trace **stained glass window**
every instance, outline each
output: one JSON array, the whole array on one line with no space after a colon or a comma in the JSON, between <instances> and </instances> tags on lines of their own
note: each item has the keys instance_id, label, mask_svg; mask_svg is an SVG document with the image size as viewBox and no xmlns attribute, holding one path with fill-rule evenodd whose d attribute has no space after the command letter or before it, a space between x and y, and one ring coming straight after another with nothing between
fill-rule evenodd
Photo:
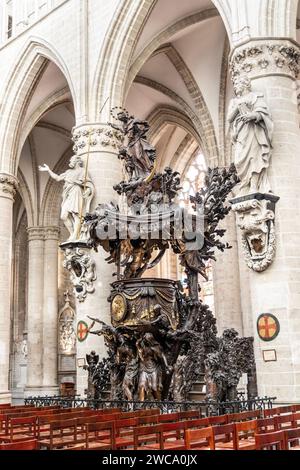
<instances>
[{"instance_id":1,"label":"stained glass window","mask_svg":"<svg viewBox=\"0 0 300 470\"><path fill-rule=\"evenodd\" d=\"M183 186L182 192L180 198L185 204L189 205L189 196L194 194L199 191L204 184L204 180L207 169L205 160L204 155L200 153L195 158L189 166L186 171L182 180L182 188Z\"/></svg>"},{"instance_id":2,"label":"stained glass window","mask_svg":"<svg viewBox=\"0 0 300 470\"><path fill-rule=\"evenodd\" d=\"M204 154L200 153L193 160L188 167L182 179L182 192L180 196L181 204L189 206L190 204L189 199L190 195L195 195L204 185L204 181L207 170ZM199 279L201 287L200 297L210 308L214 313L214 303L213 280L212 263L208 263L206 270L207 281L201 275ZM181 279L184 285L186 276L183 267L180 266Z\"/></svg>"}]
</instances>

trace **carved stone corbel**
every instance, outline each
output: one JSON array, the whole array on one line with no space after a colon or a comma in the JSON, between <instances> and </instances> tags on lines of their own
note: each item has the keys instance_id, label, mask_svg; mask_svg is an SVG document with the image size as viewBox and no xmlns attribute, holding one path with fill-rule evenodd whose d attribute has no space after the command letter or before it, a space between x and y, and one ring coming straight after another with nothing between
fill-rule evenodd
<instances>
[{"instance_id":1,"label":"carved stone corbel","mask_svg":"<svg viewBox=\"0 0 300 470\"><path fill-rule=\"evenodd\" d=\"M83 302L85 299L88 293L93 293L95 289L94 283L97 278L96 271L96 265L90 254L89 250L84 248L79 247L69 248L71 247L65 249L65 259L63 265L70 273L70 279L74 287L74 293L79 302Z\"/></svg>"},{"instance_id":2,"label":"carved stone corbel","mask_svg":"<svg viewBox=\"0 0 300 470\"><path fill-rule=\"evenodd\" d=\"M249 268L257 272L263 272L271 265L275 257L276 251L275 220L275 206L279 199L276 195L268 194L256 193L245 196L236 198L230 201L232 205L232 209L237 215L237 223L242 233L242 246L246 262Z\"/></svg>"},{"instance_id":3,"label":"carved stone corbel","mask_svg":"<svg viewBox=\"0 0 300 470\"><path fill-rule=\"evenodd\" d=\"M282 75L290 77L294 80L298 78L300 67L300 55L299 46L295 41L288 39L280 39L263 38L252 40L248 44L244 44L235 48L232 52L230 60L230 68L233 81L246 72L251 79L271 75Z\"/></svg>"},{"instance_id":4,"label":"carved stone corbel","mask_svg":"<svg viewBox=\"0 0 300 470\"><path fill-rule=\"evenodd\" d=\"M90 153L98 152L103 150L108 151L116 152L122 143L123 139L122 135L118 131L114 130L107 124L98 124L92 123L88 125L83 125L73 128L73 135L72 139L74 143L73 150L78 155L84 155L88 149Z\"/></svg>"},{"instance_id":5,"label":"carved stone corbel","mask_svg":"<svg viewBox=\"0 0 300 470\"><path fill-rule=\"evenodd\" d=\"M18 181L16 177L12 175L4 173L0 173L0 197L2 196L3 197L10 198L13 200L16 193L16 191L18 187Z\"/></svg>"}]
</instances>

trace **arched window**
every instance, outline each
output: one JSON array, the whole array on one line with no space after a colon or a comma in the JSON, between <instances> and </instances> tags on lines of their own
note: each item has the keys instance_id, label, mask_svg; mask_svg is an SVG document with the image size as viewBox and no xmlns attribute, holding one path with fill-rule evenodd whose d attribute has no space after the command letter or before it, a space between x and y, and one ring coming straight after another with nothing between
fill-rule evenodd
<instances>
[{"instance_id":1,"label":"arched window","mask_svg":"<svg viewBox=\"0 0 300 470\"><path fill-rule=\"evenodd\" d=\"M196 194L204 185L205 176L207 171L207 167L203 153L198 153L192 161L187 167L182 178L182 192L180 196L181 204L189 206L190 202L189 197ZM209 262L206 269L207 280L201 277L200 281L201 289L200 297L210 308L214 313L214 303L213 280L212 264ZM180 266L181 281L184 283L186 276L182 267Z\"/></svg>"},{"instance_id":2,"label":"arched window","mask_svg":"<svg viewBox=\"0 0 300 470\"><path fill-rule=\"evenodd\" d=\"M189 204L189 196L194 195L202 188L204 184L204 180L207 170L207 168L204 155L201 153L199 153L188 166L186 170L182 179L182 193L180 198L187 204Z\"/></svg>"}]
</instances>

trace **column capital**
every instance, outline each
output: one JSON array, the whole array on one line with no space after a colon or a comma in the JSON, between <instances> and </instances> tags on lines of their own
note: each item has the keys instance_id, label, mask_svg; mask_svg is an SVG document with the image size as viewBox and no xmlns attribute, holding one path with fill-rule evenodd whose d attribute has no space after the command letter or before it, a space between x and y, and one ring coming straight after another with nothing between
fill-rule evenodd
<instances>
[{"instance_id":1,"label":"column capital","mask_svg":"<svg viewBox=\"0 0 300 470\"><path fill-rule=\"evenodd\" d=\"M45 238L45 229L46 228L37 226L38 227L28 227L27 230L28 235L28 239L29 243L31 241L39 240L43 241Z\"/></svg>"},{"instance_id":2,"label":"column capital","mask_svg":"<svg viewBox=\"0 0 300 470\"><path fill-rule=\"evenodd\" d=\"M297 80L300 70L300 48L297 42L290 39L255 38L233 49L230 58L230 69L233 83L242 75L245 74L252 79L277 75L281 76L285 76L293 80Z\"/></svg>"},{"instance_id":3,"label":"column capital","mask_svg":"<svg viewBox=\"0 0 300 470\"><path fill-rule=\"evenodd\" d=\"M17 178L13 175L7 173L1 172L0 173L0 197L5 197L13 200L16 193L16 190L18 186L18 182Z\"/></svg>"},{"instance_id":4,"label":"column capital","mask_svg":"<svg viewBox=\"0 0 300 470\"><path fill-rule=\"evenodd\" d=\"M73 150L78 155L82 155L86 154L89 148L90 153L103 152L110 152L116 154L123 140L122 134L112 128L106 123L87 123L82 125L74 127L72 131L73 135L72 139L74 143Z\"/></svg>"},{"instance_id":5,"label":"column capital","mask_svg":"<svg viewBox=\"0 0 300 470\"><path fill-rule=\"evenodd\" d=\"M60 232L60 228L56 226L48 226L44 228L44 236L45 240L53 240L58 241L59 239Z\"/></svg>"}]
</instances>

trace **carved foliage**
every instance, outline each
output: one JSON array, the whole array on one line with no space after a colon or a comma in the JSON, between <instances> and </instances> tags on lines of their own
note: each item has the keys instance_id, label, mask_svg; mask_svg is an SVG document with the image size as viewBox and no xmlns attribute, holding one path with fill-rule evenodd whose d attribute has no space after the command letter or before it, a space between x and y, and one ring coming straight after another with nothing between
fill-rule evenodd
<instances>
[{"instance_id":1,"label":"carved foliage","mask_svg":"<svg viewBox=\"0 0 300 470\"><path fill-rule=\"evenodd\" d=\"M85 299L88 293L93 293L95 290L94 282L97 278L96 271L96 265L89 252L83 249L77 248L71 249L69 248L65 250L65 258L63 266L70 271L70 278L72 283L74 287L74 293L79 302L83 302Z\"/></svg>"},{"instance_id":2,"label":"carved foliage","mask_svg":"<svg viewBox=\"0 0 300 470\"><path fill-rule=\"evenodd\" d=\"M12 199L15 195L18 184L17 179L13 176L8 174L2 173L0 173L0 196L2 192L4 194L3 195L12 197Z\"/></svg>"},{"instance_id":3,"label":"carved foliage","mask_svg":"<svg viewBox=\"0 0 300 470\"><path fill-rule=\"evenodd\" d=\"M86 153L90 146L90 151L97 150L103 148L111 148L115 150L119 148L120 144L122 143L123 137L121 133L113 130L107 126L95 127L89 127L77 129L74 131L72 140L74 141L73 151L78 154L82 153Z\"/></svg>"},{"instance_id":4,"label":"carved foliage","mask_svg":"<svg viewBox=\"0 0 300 470\"><path fill-rule=\"evenodd\" d=\"M255 75L269 73L284 73L290 75L294 78L298 77L300 69L300 54L299 50L295 45L288 41L283 41L277 42L270 40L262 44L260 41L248 47L239 48L233 55L230 68L233 80L241 74L246 73L254 76Z\"/></svg>"},{"instance_id":5,"label":"carved foliage","mask_svg":"<svg viewBox=\"0 0 300 470\"><path fill-rule=\"evenodd\" d=\"M183 226L188 230L174 231L174 217L171 205L180 187L179 175L168 168L161 174L155 172L155 150L147 140L148 123L136 119L122 109L115 117L119 125L111 124L112 128L125 136L125 145L119 151L119 156L124 162L129 180L114 187L119 194L125 194L130 208L137 202L139 210L131 212L129 220L142 226L155 205L157 209L157 221L160 230L165 209L170 221L168 237L163 238L159 230L156 238L126 235L125 239L119 236L121 225L128 229L128 218L121 214L118 207L111 204L98 206L96 212L85 217L89 244L96 248L99 244L109 253L108 262L117 264L119 283L114 283L111 297L113 326L91 317L90 333L104 337L111 361L110 372L111 398L141 399L186 399L193 382L202 371L204 360L209 354L219 354L219 342L217 338L216 321L210 309L198 300L198 273L205 275L206 261L214 259L215 249L223 251L230 246L222 241L225 231L218 228L218 224L231 210L225 201L238 180L234 164L228 169L209 169L203 190L191 198L194 210L191 227ZM151 255L154 246L159 249L158 262L170 244L180 257L189 278L189 298L177 289L174 296L170 286L158 286L157 282L166 280L138 278L148 268L153 266ZM196 226L197 216L203 220L202 241L198 243ZM115 236L100 238L104 228L114 228ZM101 325L101 329L93 330L96 323ZM121 281L120 270L124 266L124 272Z\"/></svg>"},{"instance_id":6,"label":"carved foliage","mask_svg":"<svg viewBox=\"0 0 300 470\"><path fill-rule=\"evenodd\" d=\"M97 399L101 399L107 390L110 379L112 363L112 357L104 358L99 362L99 356L94 352L96 351L91 351L91 353L86 355L87 365L83 368L88 371L88 387L87 394L88 398Z\"/></svg>"},{"instance_id":7,"label":"carved foliage","mask_svg":"<svg viewBox=\"0 0 300 470\"><path fill-rule=\"evenodd\" d=\"M216 350L208 355L205 360L206 376L208 388L211 394L208 398L221 401L230 400L236 400L237 386L243 373L249 372L252 368L254 364L253 338L238 338L238 333L233 329L224 330L222 337L218 338L218 342Z\"/></svg>"}]
</instances>

